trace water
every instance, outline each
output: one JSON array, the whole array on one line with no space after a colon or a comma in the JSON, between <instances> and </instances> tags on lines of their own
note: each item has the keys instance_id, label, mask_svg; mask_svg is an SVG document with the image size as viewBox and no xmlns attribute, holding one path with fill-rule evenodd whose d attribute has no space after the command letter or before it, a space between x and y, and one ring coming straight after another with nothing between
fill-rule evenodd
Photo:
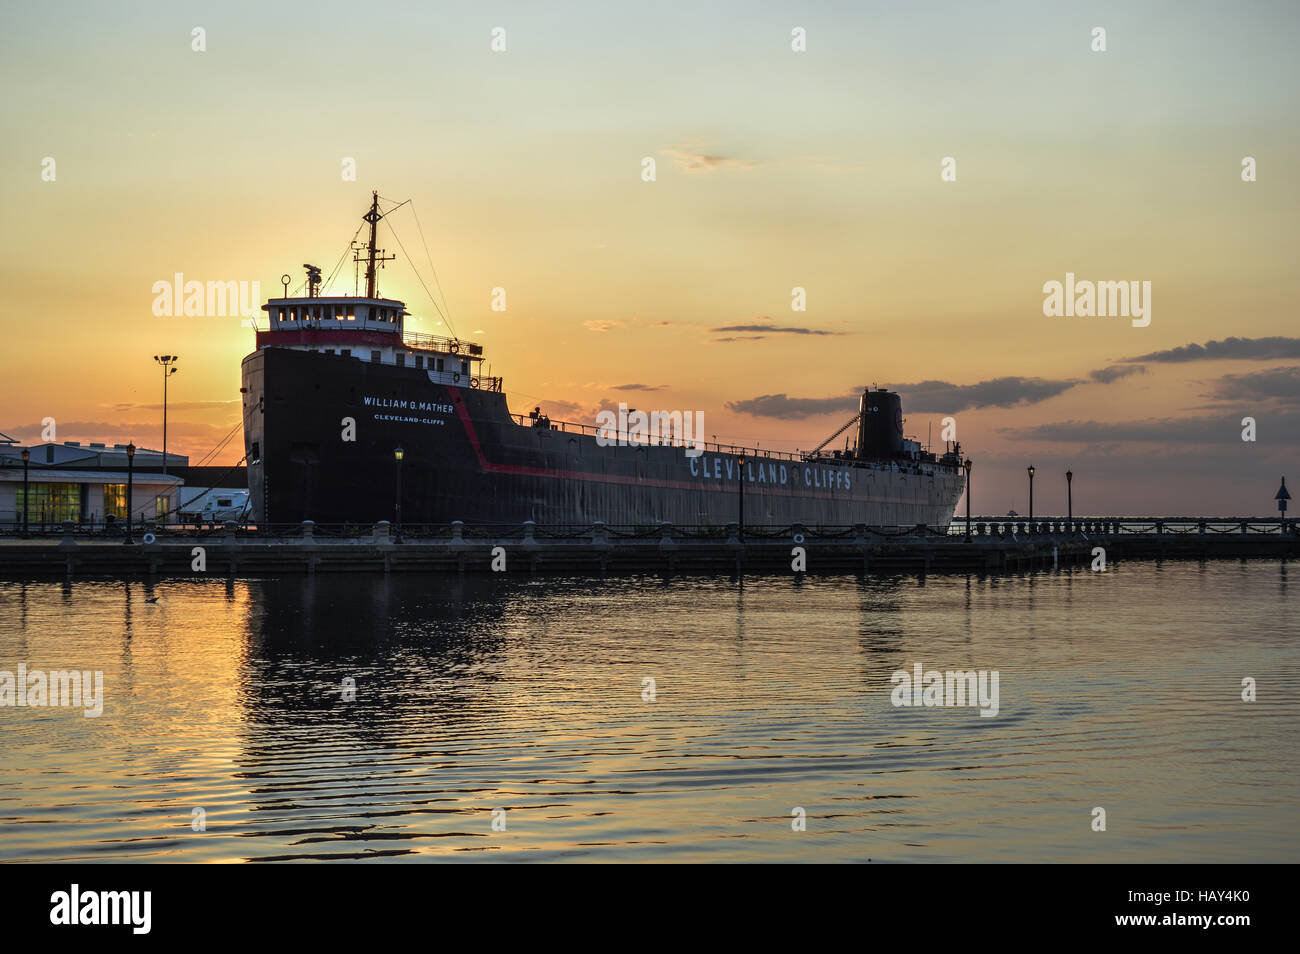
<instances>
[{"instance_id":1,"label":"water","mask_svg":"<svg viewBox=\"0 0 1300 954\"><path fill-rule=\"evenodd\" d=\"M1300 841L1297 591L1277 562L1133 563L1099 574L1087 570L1002 577L955 576L812 579L535 579L345 576L284 580L0 583L0 669L103 669L105 712L97 719L66 708L0 708L0 859L52 861L500 860L677 861L1295 861ZM894 708L889 676L918 662L929 668L999 670L1000 713L988 719L972 708ZM1243 676L1258 680L1258 701L1241 701ZM1105 808L1107 831L1092 831L1094 807ZM206 812L206 832L191 830L194 808ZM794 809L806 810L806 831L791 830ZM343 701L343 679L356 680L356 701ZM655 679L655 701L643 701L644 678ZM493 831L494 809L504 809L505 831Z\"/></svg>"}]
</instances>

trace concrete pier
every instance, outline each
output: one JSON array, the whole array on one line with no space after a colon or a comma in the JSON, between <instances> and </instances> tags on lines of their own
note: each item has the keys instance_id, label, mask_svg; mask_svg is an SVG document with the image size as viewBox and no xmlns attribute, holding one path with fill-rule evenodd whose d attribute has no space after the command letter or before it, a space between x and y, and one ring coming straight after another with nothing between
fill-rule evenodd
<instances>
[{"instance_id":1,"label":"concrete pier","mask_svg":"<svg viewBox=\"0 0 1300 954\"><path fill-rule=\"evenodd\" d=\"M1093 565L1100 554L1108 565L1127 559L1291 558L1300 555L1300 539L1295 522L1242 521L1209 533L1209 520L1187 527L1183 517L1176 531L1158 521L1149 527L1118 519L980 522L966 539L962 522L945 532L926 527L872 528L861 525L841 528L769 527L678 528L666 523L654 528L619 528L596 524L585 528L468 527L459 522L443 528L395 528L385 520L361 533L355 528L321 528L309 521L297 527L247 531L231 525L213 531L141 529L129 545L121 538L79 533L70 524L61 532L25 538L0 536L0 578L67 576L246 576L373 571L387 572L603 574L607 573L824 574L959 572L1000 572Z\"/></svg>"}]
</instances>

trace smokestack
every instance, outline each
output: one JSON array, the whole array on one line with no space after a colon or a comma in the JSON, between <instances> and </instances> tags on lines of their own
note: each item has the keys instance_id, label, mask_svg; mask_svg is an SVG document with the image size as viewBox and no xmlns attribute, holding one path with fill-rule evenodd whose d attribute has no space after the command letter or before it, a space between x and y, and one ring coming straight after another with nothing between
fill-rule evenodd
<instances>
[{"instance_id":1,"label":"smokestack","mask_svg":"<svg viewBox=\"0 0 1300 954\"><path fill-rule=\"evenodd\" d=\"M863 459L887 459L903 456L903 435L901 401L899 394L883 389L873 390L865 389L860 400L860 417L858 427L858 456Z\"/></svg>"}]
</instances>

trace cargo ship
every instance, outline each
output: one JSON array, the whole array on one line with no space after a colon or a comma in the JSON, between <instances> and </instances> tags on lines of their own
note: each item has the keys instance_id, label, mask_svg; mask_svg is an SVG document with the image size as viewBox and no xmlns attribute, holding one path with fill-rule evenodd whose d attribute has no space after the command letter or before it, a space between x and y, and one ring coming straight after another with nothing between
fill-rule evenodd
<instances>
[{"instance_id":1,"label":"cargo ship","mask_svg":"<svg viewBox=\"0 0 1300 954\"><path fill-rule=\"evenodd\" d=\"M790 453L706 442L636 441L589 424L551 420L539 406L526 415L511 412L502 379L484 374L484 348L472 341L407 332L405 303L377 294L376 269L392 258L376 247L376 225L383 217L376 192L363 219L369 226L369 243L354 246L359 283L356 296L322 295L320 269L308 265L302 295L280 297L267 300L254 351L242 361L242 395L251 520L260 525L298 523L369 525L385 519L407 525L502 525L532 521L540 526L681 525L927 526L946 530L965 484L960 446L952 442L939 456L904 438L901 396L885 389L864 389L857 414L813 451ZM365 265L365 295L360 295L360 266ZM825 450L843 434L843 449Z\"/></svg>"}]
</instances>

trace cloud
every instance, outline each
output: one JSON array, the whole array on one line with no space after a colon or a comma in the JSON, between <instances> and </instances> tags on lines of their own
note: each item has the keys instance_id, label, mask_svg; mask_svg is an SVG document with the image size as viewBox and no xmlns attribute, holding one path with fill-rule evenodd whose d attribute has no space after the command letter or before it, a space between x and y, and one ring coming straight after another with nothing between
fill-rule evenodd
<instances>
[{"instance_id":1,"label":"cloud","mask_svg":"<svg viewBox=\"0 0 1300 954\"><path fill-rule=\"evenodd\" d=\"M796 420L836 412L850 414L857 408L859 399L857 393L825 398L794 398L781 393L726 403L728 408L736 412L754 416L788 420Z\"/></svg>"},{"instance_id":2,"label":"cloud","mask_svg":"<svg viewBox=\"0 0 1300 954\"><path fill-rule=\"evenodd\" d=\"M1145 374L1147 370L1145 366L1136 365L1125 366L1121 365L1112 365L1107 367L1089 372L1089 377L1098 383L1108 384L1120 379L1136 374Z\"/></svg>"},{"instance_id":3,"label":"cloud","mask_svg":"<svg viewBox=\"0 0 1300 954\"><path fill-rule=\"evenodd\" d=\"M85 450L91 442L100 442L109 445L133 441L139 446L156 444L161 447L161 421L129 422L66 421L58 420L56 425L58 442L79 441ZM210 424L174 419L169 422L169 451L185 455L206 453L222 439L238 422L237 417L223 424ZM42 438L43 424L33 423L8 429L9 436L29 444L44 443ZM242 443L237 436L232 443L242 447Z\"/></svg>"},{"instance_id":4,"label":"cloud","mask_svg":"<svg viewBox=\"0 0 1300 954\"><path fill-rule=\"evenodd\" d=\"M167 404L170 411L183 410L221 409L227 410L234 406L239 406L242 402L238 400L230 400L226 401L205 401L183 402L172 401ZM150 404L120 403L113 406L114 410L120 411L141 410L162 410L162 403Z\"/></svg>"},{"instance_id":5,"label":"cloud","mask_svg":"<svg viewBox=\"0 0 1300 954\"><path fill-rule=\"evenodd\" d=\"M557 422L561 420L579 422L586 419L594 417L584 405L570 401L558 400L545 400L536 405L541 407L542 411ZM531 412L532 408L527 408L524 413Z\"/></svg>"},{"instance_id":6,"label":"cloud","mask_svg":"<svg viewBox=\"0 0 1300 954\"><path fill-rule=\"evenodd\" d=\"M746 170L760 165L759 161L702 152L693 144L682 144L663 149L661 153L672 158L675 163L686 172L708 172L724 169L734 168Z\"/></svg>"},{"instance_id":7,"label":"cloud","mask_svg":"<svg viewBox=\"0 0 1300 954\"><path fill-rule=\"evenodd\" d=\"M1300 406L1300 366L1287 366L1264 371L1241 374L1224 375L1215 385L1211 396L1221 400L1251 402L1264 402Z\"/></svg>"},{"instance_id":8,"label":"cloud","mask_svg":"<svg viewBox=\"0 0 1300 954\"><path fill-rule=\"evenodd\" d=\"M1057 422L1022 428L1000 428L998 432L1013 440L1092 444L1133 443L1148 443L1154 451L1170 444L1223 444L1252 447L1241 441L1242 426L1240 413L1229 413L1220 416L1150 419L1120 422L1074 421ZM1261 436L1266 430L1276 434L1293 433L1300 420L1300 414L1286 413L1259 418Z\"/></svg>"},{"instance_id":9,"label":"cloud","mask_svg":"<svg viewBox=\"0 0 1300 954\"><path fill-rule=\"evenodd\" d=\"M740 332L758 333L762 335L773 334L786 334L824 336L838 335L843 333L795 326L780 326L754 324L750 325L737 325L723 326L711 329L711 333Z\"/></svg>"},{"instance_id":10,"label":"cloud","mask_svg":"<svg viewBox=\"0 0 1300 954\"><path fill-rule=\"evenodd\" d=\"M985 407L1010 407L1037 403L1058 395L1081 382L1077 380L1055 380L1011 376L997 378L969 385L960 385L938 380L896 385L893 389L902 394L905 411L928 412L956 412L967 409Z\"/></svg>"},{"instance_id":11,"label":"cloud","mask_svg":"<svg viewBox=\"0 0 1300 954\"><path fill-rule=\"evenodd\" d=\"M938 380L929 380L913 383L890 384L890 388L901 395L905 412L952 413L973 408L1025 406L1045 401L1087 381L1078 379L1048 379L1007 376L970 384L959 384ZM861 389L843 395L823 398L804 398L790 397L784 393L768 395L727 403L730 410L755 416L791 420L840 411L851 413L857 406ZM1089 379L1104 384L1147 371L1142 367L1111 367L1090 371Z\"/></svg>"},{"instance_id":12,"label":"cloud","mask_svg":"<svg viewBox=\"0 0 1300 954\"><path fill-rule=\"evenodd\" d=\"M622 322L617 320L591 320L583 323L588 330L596 332L606 332L616 327L621 326Z\"/></svg>"},{"instance_id":13,"label":"cloud","mask_svg":"<svg viewBox=\"0 0 1300 954\"><path fill-rule=\"evenodd\" d=\"M1238 359L1260 360L1300 358L1300 338L1275 336L1259 338L1244 338L1230 337L1221 341L1211 340L1202 345L1195 343L1125 359L1126 364L1144 361L1171 363L1211 360Z\"/></svg>"},{"instance_id":14,"label":"cloud","mask_svg":"<svg viewBox=\"0 0 1300 954\"><path fill-rule=\"evenodd\" d=\"M661 385L628 384L610 386L610 389L618 391L656 391L663 390L665 386Z\"/></svg>"}]
</instances>

